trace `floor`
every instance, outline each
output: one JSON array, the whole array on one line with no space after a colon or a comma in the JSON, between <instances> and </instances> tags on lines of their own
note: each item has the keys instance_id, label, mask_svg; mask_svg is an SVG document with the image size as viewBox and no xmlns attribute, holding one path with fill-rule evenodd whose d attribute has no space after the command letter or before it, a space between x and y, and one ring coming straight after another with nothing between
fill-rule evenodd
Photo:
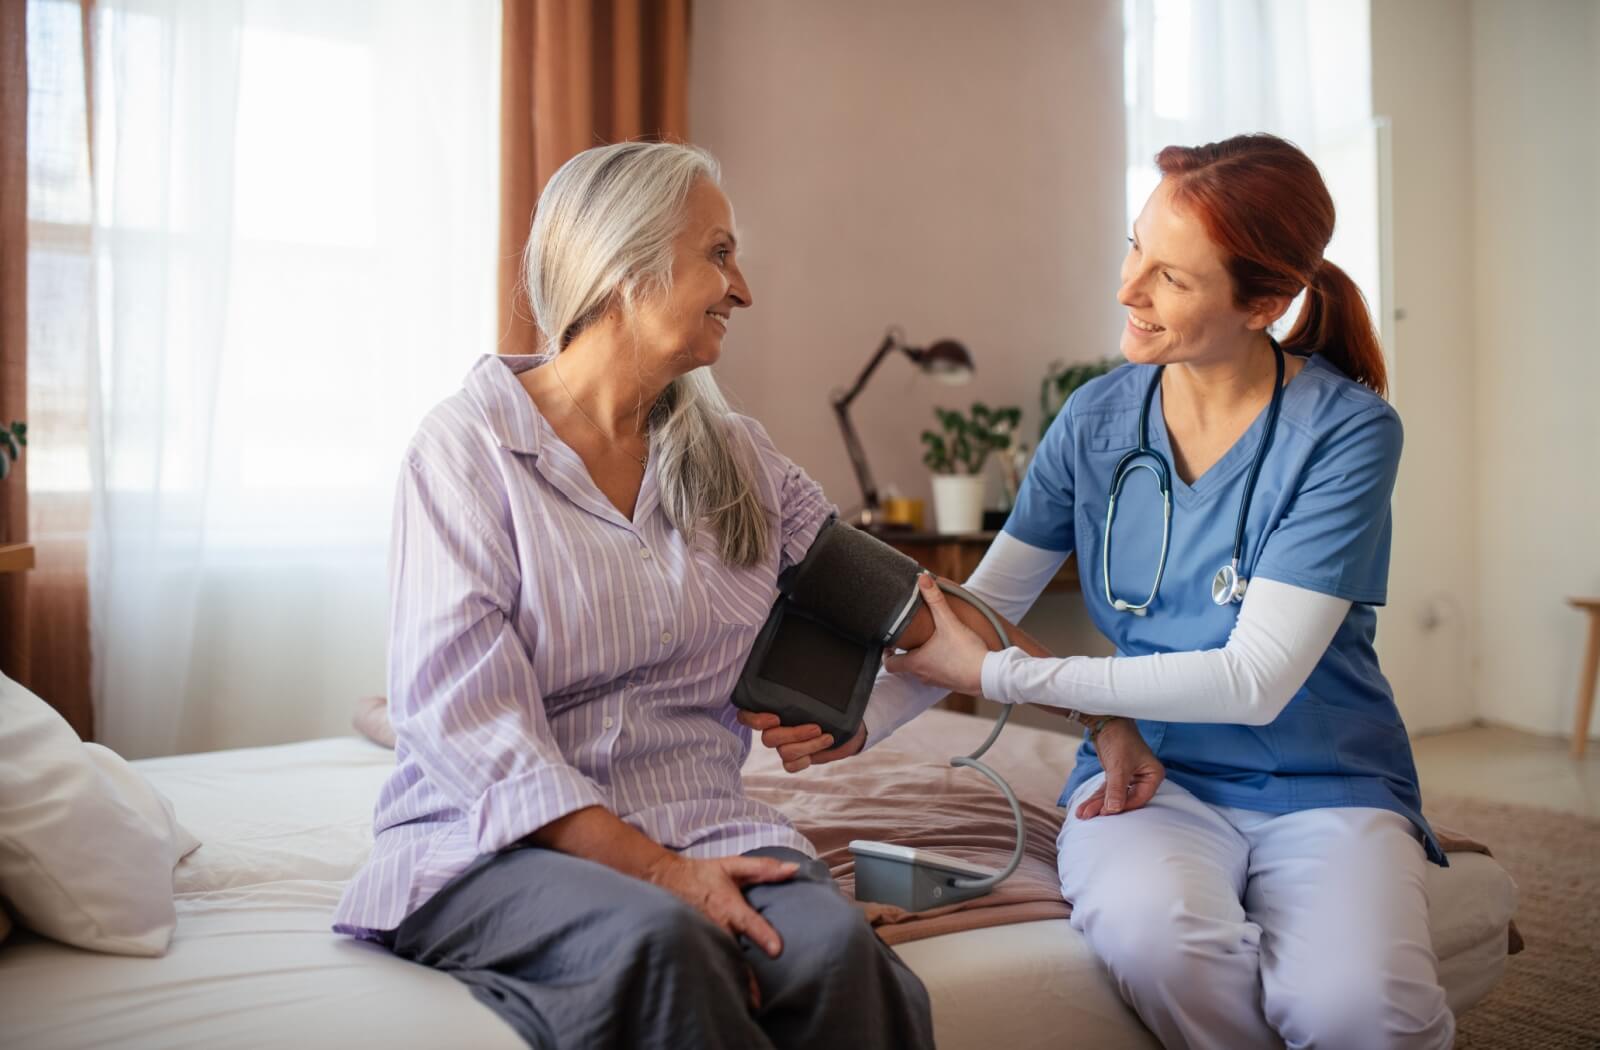
<instances>
[{"instance_id":1,"label":"floor","mask_svg":"<svg viewBox=\"0 0 1600 1050\"><path fill-rule=\"evenodd\" d=\"M1600 743L1591 742L1583 759L1572 759L1568 739L1544 737L1498 726L1481 726L1415 737L1413 747L1425 801L1429 796L1453 796L1493 800L1558 810L1593 819L1600 819Z\"/></svg>"}]
</instances>

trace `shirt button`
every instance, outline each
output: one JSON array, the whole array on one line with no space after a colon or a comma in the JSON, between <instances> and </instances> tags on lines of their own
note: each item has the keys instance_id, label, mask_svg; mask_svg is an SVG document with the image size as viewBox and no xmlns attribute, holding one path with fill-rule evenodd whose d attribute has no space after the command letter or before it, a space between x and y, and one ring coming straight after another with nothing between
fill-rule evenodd
<instances>
[{"instance_id":1,"label":"shirt button","mask_svg":"<svg viewBox=\"0 0 1600 1050\"><path fill-rule=\"evenodd\" d=\"M672 634L669 632L663 632L661 635L661 642L664 644L669 644L672 640Z\"/></svg>"},{"instance_id":2,"label":"shirt button","mask_svg":"<svg viewBox=\"0 0 1600 1050\"><path fill-rule=\"evenodd\" d=\"M651 557L651 551L646 547L640 548L640 556L642 560L649 560Z\"/></svg>"},{"instance_id":3,"label":"shirt button","mask_svg":"<svg viewBox=\"0 0 1600 1050\"><path fill-rule=\"evenodd\" d=\"M603 719L603 727L610 730L614 725L614 719L608 716Z\"/></svg>"}]
</instances>

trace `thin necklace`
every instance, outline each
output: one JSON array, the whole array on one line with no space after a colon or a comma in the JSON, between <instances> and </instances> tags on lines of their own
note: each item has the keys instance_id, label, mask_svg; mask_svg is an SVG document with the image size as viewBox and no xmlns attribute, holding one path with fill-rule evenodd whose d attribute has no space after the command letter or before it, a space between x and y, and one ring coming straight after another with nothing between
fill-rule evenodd
<instances>
[{"instance_id":1,"label":"thin necklace","mask_svg":"<svg viewBox=\"0 0 1600 1050\"><path fill-rule=\"evenodd\" d=\"M648 442L646 456L642 457L636 456L624 449L612 438L590 417L576 397L572 393L561 374L556 360L553 359L550 363L563 389L586 422L610 444L615 449L636 462L643 468L647 466L648 454Z\"/></svg>"}]
</instances>

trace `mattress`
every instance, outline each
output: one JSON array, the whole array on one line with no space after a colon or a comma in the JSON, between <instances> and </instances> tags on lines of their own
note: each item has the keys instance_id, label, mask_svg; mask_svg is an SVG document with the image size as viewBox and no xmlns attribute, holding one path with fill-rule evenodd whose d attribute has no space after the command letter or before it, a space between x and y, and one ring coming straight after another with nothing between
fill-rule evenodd
<instances>
[{"instance_id":1,"label":"mattress","mask_svg":"<svg viewBox=\"0 0 1600 1050\"><path fill-rule=\"evenodd\" d=\"M372 804L391 765L392 753L352 737L143 761L135 764L173 802L181 822L204 842L174 873L178 927L170 950L162 959L115 957L72 949L19 932L0 949L0 1049L67 1050L71 1048L312 1048L343 1046L510 1048L522 1045L510 1030L451 978L331 933L328 922L343 885L368 854ZM931 990L938 1044L946 1049L1059 1047L1066 1032L1075 1046L1150 1047L1158 1045L1123 1003L1085 944L1063 919L963 931L904 944L896 948ZM1503 969L1514 890L1501 868L1487 857L1457 855L1451 869L1430 874L1435 940L1450 1001L1459 1012L1484 995ZM1070 742L1055 734L1013 727L998 767L1030 792L1059 781ZM940 754L962 749L983 726L964 716L935 711L914 723L905 742Z\"/></svg>"}]
</instances>

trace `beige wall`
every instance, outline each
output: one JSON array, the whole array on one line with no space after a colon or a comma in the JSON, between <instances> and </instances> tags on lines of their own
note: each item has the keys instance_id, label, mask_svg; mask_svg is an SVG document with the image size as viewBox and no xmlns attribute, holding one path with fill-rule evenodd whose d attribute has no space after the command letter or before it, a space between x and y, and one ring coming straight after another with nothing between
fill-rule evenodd
<instances>
[{"instance_id":1,"label":"beige wall","mask_svg":"<svg viewBox=\"0 0 1600 1050\"><path fill-rule=\"evenodd\" d=\"M904 357L886 361L852 411L880 485L895 482L907 496L930 496L918 438L935 404L1014 403L1025 407L1027 436L1035 436L1038 383L1052 358L1088 359L1116 352L1119 314L1114 298L1122 245L1123 130L1120 5L1113 0L1060 4L1047 0L777 3L772 0L696 0L692 40L691 125L694 138L719 156L747 247L741 252L757 305L735 317L718 375L744 409L764 421L776 441L846 507L860 500L828 403L830 389L848 385L893 321L915 342L954 336L973 350L979 371L966 388L947 388L916 378Z\"/></svg>"},{"instance_id":2,"label":"beige wall","mask_svg":"<svg viewBox=\"0 0 1600 1050\"><path fill-rule=\"evenodd\" d=\"M1581 618L1561 601L1565 594L1600 593L1600 341L1593 318L1600 294L1600 5L1590 0L1545 0L1521 5L1479 0L1473 4L1475 279L1477 491L1479 713L1486 719L1544 732L1570 731L1581 642Z\"/></svg>"},{"instance_id":3,"label":"beige wall","mask_svg":"<svg viewBox=\"0 0 1600 1050\"><path fill-rule=\"evenodd\" d=\"M738 406L763 421L776 441L847 510L860 499L828 402L830 390L850 383L891 323L901 324L913 342L955 337L972 349L978 373L967 387L948 388L915 377L904 357L887 361L851 410L880 486L892 483L908 496L932 500L918 437L937 405L1020 404L1030 445L1037 434L1037 387L1051 359L1088 360L1116 352L1121 313L1114 300L1123 245L1124 120L1121 93L1121 8L1117 0L1000 0L979 5L958 0L816 1L697 0L693 15L690 110L693 137L720 158L743 237L741 256L757 302L734 318L718 375ZM1045 597L1027 623L1058 651L1106 651L1073 597Z\"/></svg>"},{"instance_id":4,"label":"beige wall","mask_svg":"<svg viewBox=\"0 0 1600 1050\"><path fill-rule=\"evenodd\" d=\"M1395 400L1406 422L1407 446L1395 502L1396 526L1390 609L1382 621L1381 654L1413 729L1479 718L1552 734L1570 732L1583 622L1561 601L1566 594L1600 592L1600 345L1588 319L1600 280L1600 5L1588 0L1475 0L1373 0L1373 108L1393 121L1394 254L1397 307Z\"/></svg>"},{"instance_id":5,"label":"beige wall","mask_svg":"<svg viewBox=\"0 0 1600 1050\"><path fill-rule=\"evenodd\" d=\"M1477 591L1474 319L1472 315L1473 257L1471 25L1461 0L1374 0L1371 10L1373 112L1391 120L1394 328L1390 351L1392 398L1405 424L1405 448L1393 503L1395 521L1387 607L1379 614L1379 655L1409 728L1416 731L1469 723L1478 716L1473 691L1473 638Z\"/></svg>"}]
</instances>

